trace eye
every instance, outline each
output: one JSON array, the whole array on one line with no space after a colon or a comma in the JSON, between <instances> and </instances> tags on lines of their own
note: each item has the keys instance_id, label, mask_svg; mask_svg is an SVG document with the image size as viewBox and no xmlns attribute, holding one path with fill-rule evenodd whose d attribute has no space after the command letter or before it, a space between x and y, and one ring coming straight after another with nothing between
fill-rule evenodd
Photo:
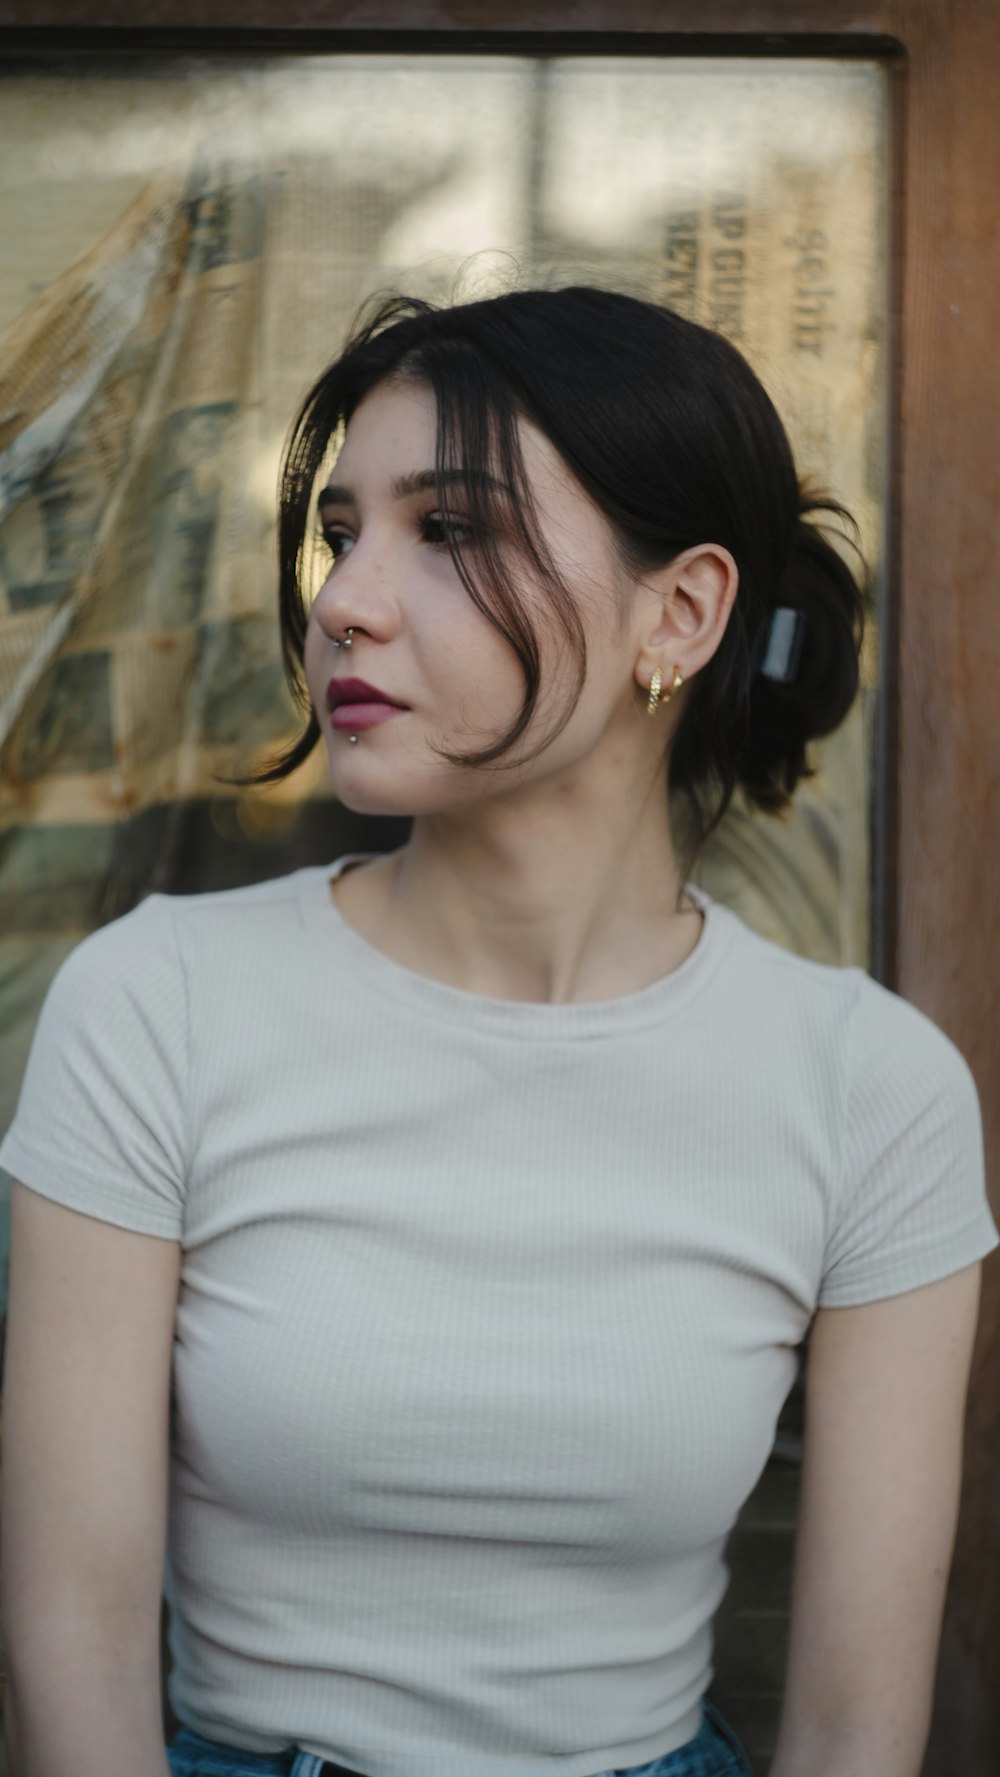
<instances>
[{"instance_id":1,"label":"eye","mask_svg":"<svg viewBox=\"0 0 1000 1777\"><path fill-rule=\"evenodd\" d=\"M473 533L471 527L463 523L458 515L429 514L421 519L420 528L424 539L433 547L447 550L449 534L453 542L460 544L471 540ZM353 544L355 540L346 533L321 525L319 529L320 537L335 562L339 561L344 553L340 546L345 543Z\"/></svg>"},{"instance_id":2,"label":"eye","mask_svg":"<svg viewBox=\"0 0 1000 1777\"><path fill-rule=\"evenodd\" d=\"M450 534L452 541L460 544L471 539L473 535L471 528L463 523L458 515L429 514L423 519L421 527L425 536L435 547L447 548L447 538Z\"/></svg>"},{"instance_id":3,"label":"eye","mask_svg":"<svg viewBox=\"0 0 1000 1777\"><path fill-rule=\"evenodd\" d=\"M340 559L340 552L337 546L344 543L353 543L354 540L344 533L330 530L326 527L320 527L320 537L335 562Z\"/></svg>"}]
</instances>

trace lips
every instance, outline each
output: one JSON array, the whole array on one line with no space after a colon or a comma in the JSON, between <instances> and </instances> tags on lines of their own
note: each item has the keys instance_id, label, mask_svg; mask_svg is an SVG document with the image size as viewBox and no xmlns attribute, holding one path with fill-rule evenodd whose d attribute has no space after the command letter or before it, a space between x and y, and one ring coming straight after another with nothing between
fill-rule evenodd
<instances>
[{"instance_id":1,"label":"lips","mask_svg":"<svg viewBox=\"0 0 1000 1777\"><path fill-rule=\"evenodd\" d=\"M326 696L327 708L331 712L343 704L361 705L382 704L395 708L406 708L377 688L358 678L332 679L327 688Z\"/></svg>"}]
</instances>

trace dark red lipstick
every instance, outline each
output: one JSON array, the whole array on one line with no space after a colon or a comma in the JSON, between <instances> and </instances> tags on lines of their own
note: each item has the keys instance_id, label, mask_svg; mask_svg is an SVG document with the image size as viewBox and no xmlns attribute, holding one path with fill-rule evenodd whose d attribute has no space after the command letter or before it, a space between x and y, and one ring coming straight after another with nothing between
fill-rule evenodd
<instances>
[{"instance_id":1,"label":"dark red lipstick","mask_svg":"<svg viewBox=\"0 0 1000 1777\"><path fill-rule=\"evenodd\" d=\"M359 730L377 725L404 711L406 706L397 703L384 692L359 678L332 679L328 685L326 695L327 707L331 713L333 728Z\"/></svg>"},{"instance_id":2,"label":"dark red lipstick","mask_svg":"<svg viewBox=\"0 0 1000 1777\"><path fill-rule=\"evenodd\" d=\"M332 711L341 704L359 704L382 703L399 708L404 707L386 693L358 678L344 678L332 679L328 685L326 694L327 708Z\"/></svg>"}]
</instances>

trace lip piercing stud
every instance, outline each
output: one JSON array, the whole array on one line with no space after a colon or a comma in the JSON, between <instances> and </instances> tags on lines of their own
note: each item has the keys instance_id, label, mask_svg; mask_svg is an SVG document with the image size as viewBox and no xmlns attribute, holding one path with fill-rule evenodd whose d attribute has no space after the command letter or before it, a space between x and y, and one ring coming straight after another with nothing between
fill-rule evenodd
<instances>
[{"instance_id":1,"label":"lip piercing stud","mask_svg":"<svg viewBox=\"0 0 1000 1777\"><path fill-rule=\"evenodd\" d=\"M349 734L349 740L351 744L356 744L359 736L355 733Z\"/></svg>"}]
</instances>

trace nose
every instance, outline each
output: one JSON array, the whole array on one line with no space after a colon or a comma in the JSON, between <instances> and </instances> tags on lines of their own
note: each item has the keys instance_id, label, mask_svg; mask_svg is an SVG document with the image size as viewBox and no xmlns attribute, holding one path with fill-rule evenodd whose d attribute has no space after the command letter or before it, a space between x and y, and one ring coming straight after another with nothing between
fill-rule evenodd
<instances>
[{"instance_id":1,"label":"nose","mask_svg":"<svg viewBox=\"0 0 1000 1777\"><path fill-rule=\"evenodd\" d=\"M384 577L352 565L356 550L352 550L329 574L317 593L313 605L313 618L332 646L349 649L352 644L352 631L361 631L379 640L388 640L397 632L399 618L398 604L384 585Z\"/></svg>"}]
</instances>

